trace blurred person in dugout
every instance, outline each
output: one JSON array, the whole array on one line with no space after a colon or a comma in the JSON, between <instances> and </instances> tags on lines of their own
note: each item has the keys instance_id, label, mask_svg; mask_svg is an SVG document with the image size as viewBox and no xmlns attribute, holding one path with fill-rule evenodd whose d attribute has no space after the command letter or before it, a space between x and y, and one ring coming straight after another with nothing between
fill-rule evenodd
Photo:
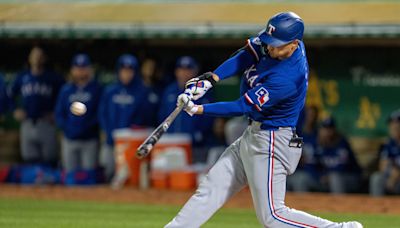
<instances>
[{"instance_id":1,"label":"blurred person in dugout","mask_svg":"<svg viewBox=\"0 0 400 228\"><path fill-rule=\"evenodd\" d=\"M381 196L385 194L400 194L400 110L396 110L398 111L393 112L388 119L389 134L389 138L387 142L381 147L379 162L379 170L372 175L370 179L370 194L374 196Z\"/></svg>"},{"instance_id":2,"label":"blurred person in dugout","mask_svg":"<svg viewBox=\"0 0 400 228\"><path fill-rule=\"evenodd\" d=\"M168 133L185 133L190 135L192 139L193 162L205 163L207 158L207 137L212 137L213 119L214 118L202 115L196 115L191 117L185 112L181 112L176 118L168 130ZM158 119L161 123L176 107L176 97L184 91L186 82L197 75L199 69L196 61L191 56L184 56L177 59L175 67L175 75L176 81L167 86L164 91L161 101ZM212 96L207 94L199 100L199 103L207 103L212 102Z\"/></svg>"},{"instance_id":3,"label":"blurred person in dugout","mask_svg":"<svg viewBox=\"0 0 400 228\"><path fill-rule=\"evenodd\" d=\"M318 134L318 138L316 152L318 157L320 157L323 168L323 176L321 180L323 186L330 192L335 194L339 194L357 191L360 184L361 170L353 152L346 138L339 133L337 129L335 120L331 117L330 117L322 121Z\"/></svg>"},{"instance_id":4,"label":"blurred person in dugout","mask_svg":"<svg viewBox=\"0 0 400 228\"><path fill-rule=\"evenodd\" d=\"M160 98L162 94L163 88L161 81L161 71L159 65L158 59L151 57L147 57L143 62L141 68L141 75L144 86L148 88L149 91L147 99L147 105L143 108L143 112L146 112L147 114L142 124L146 126L157 127L158 125L158 121L157 116L160 103Z\"/></svg>"},{"instance_id":5,"label":"blurred person in dugout","mask_svg":"<svg viewBox=\"0 0 400 228\"><path fill-rule=\"evenodd\" d=\"M100 123L101 129L105 132L106 138L105 142L102 146L100 158L100 164L105 170L106 179L109 180L112 178L112 186L119 187L124 184L125 180L129 177L129 172L128 167L121 150L114 147L114 142L113 132L118 129L134 127L145 127L148 120L149 113L147 113L146 109L152 101L149 97L150 91L148 87L144 86L141 79L138 60L135 56L129 54L125 54L119 57L116 66L116 73L117 81L111 85L107 86L101 98L100 102L98 115Z\"/></svg>"},{"instance_id":6,"label":"blurred person in dugout","mask_svg":"<svg viewBox=\"0 0 400 228\"><path fill-rule=\"evenodd\" d=\"M317 153L316 148L317 150L318 127L319 111L316 106L310 105L312 106L306 106L304 113L304 123L300 131L304 142L303 146L302 155L297 168L294 174L288 176L288 188L293 191L298 192L318 191L321 190L320 182L321 174L321 165L320 158Z\"/></svg>"},{"instance_id":7,"label":"blurred person in dugout","mask_svg":"<svg viewBox=\"0 0 400 228\"><path fill-rule=\"evenodd\" d=\"M96 184L96 172L98 156L98 141L99 131L98 126L97 111L101 93L101 88L95 79L93 70L89 56L86 54L78 54L73 57L70 72L70 82L64 85L61 90L58 99L55 111L57 125L63 130L62 147L62 163L63 169L66 174L65 185L88 184ZM75 102L80 102L84 104L86 108L80 109L72 105Z\"/></svg>"},{"instance_id":8,"label":"blurred person in dugout","mask_svg":"<svg viewBox=\"0 0 400 228\"><path fill-rule=\"evenodd\" d=\"M11 107L14 111L14 118L21 122L20 137L22 158L25 163L35 164L54 165L57 163L57 148L56 127L54 121L54 116L53 112L58 93L64 81L60 76L46 68L46 57L42 48L36 46L31 49L28 59L29 68L19 73L11 84L9 90L9 95L11 103Z\"/></svg>"}]
</instances>

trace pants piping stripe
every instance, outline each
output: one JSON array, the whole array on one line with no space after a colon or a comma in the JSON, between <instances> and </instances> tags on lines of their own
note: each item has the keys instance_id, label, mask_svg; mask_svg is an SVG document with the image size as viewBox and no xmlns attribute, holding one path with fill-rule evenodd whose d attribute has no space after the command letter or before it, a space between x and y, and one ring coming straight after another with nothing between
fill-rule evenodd
<instances>
[{"instance_id":1,"label":"pants piping stripe","mask_svg":"<svg viewBox=\"0 0 400 228\"><path fill-rule=\"evenodd\" d=\"M269 152L268 173L268 202L270 209L273 218L279 221L296 227L315 228L315 226L309 225L303 223L297 222L284 218L276 213L274 206L273 199L273 192L272 188L273 188L272 182L273 184L272 176L273 178L274 162L274 146L275 138L274 131L270 131L270 141Z\"/></svg>"}]
</instances>

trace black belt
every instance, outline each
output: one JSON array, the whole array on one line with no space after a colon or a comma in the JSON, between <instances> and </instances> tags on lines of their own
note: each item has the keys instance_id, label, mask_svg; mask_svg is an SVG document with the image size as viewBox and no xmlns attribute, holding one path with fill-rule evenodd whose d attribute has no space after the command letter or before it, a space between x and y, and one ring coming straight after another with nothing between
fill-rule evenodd
<instances>
[{"instance_id":1,"label":"black belt","mask_svg":"<svg viewBox=\"0 0 400 228\"><path fill-rule=\"evenodd\" d=\"M291 128L294 133L296 132L296 127L286 126L275 127L273 126L266 126L265 124L261 123L260 128L263 130L279 130L281 128ZM248 119L248 125L250 125L254 122L258 122L259 121L255 121L251 119Z\"/></svg>"}]
</instances>

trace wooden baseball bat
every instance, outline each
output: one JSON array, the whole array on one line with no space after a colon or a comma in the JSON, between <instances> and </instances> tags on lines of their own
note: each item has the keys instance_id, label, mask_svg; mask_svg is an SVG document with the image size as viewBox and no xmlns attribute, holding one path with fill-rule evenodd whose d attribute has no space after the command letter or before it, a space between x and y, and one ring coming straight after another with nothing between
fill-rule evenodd
<instances>
[{"instance_id":1,"label":"wooden baseball bat","mask_svg":"<svg viewBox=\"0 0 400 228\"><path fill-rule=\"evenodd\" d=\"M167 131L171 124L182 110L184 106L179 106L181 107L176 107L174 111L153 131L148 137L138 148L136 152L136 156L140 159L141 159L147 156L151 151L154 146L159 140L163 134Z\"/></svg>"}]
</instances>

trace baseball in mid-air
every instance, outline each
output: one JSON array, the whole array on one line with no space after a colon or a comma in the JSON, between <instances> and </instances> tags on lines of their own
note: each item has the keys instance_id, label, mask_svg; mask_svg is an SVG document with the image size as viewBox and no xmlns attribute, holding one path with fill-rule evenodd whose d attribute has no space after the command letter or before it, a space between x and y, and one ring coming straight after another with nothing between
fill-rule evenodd
<instances>
[{"instance_id":1,"label":"baseball in mid-air","mask_svg":"<svg viewBox=\"0 0 400 228\"><path fill-rule=\"evenodd\" d=\"M70 107L70 111L75 115L80 116L86 113L87 110L86 105L81 102L73 102Z\"/></svg>"}]
</instances>

